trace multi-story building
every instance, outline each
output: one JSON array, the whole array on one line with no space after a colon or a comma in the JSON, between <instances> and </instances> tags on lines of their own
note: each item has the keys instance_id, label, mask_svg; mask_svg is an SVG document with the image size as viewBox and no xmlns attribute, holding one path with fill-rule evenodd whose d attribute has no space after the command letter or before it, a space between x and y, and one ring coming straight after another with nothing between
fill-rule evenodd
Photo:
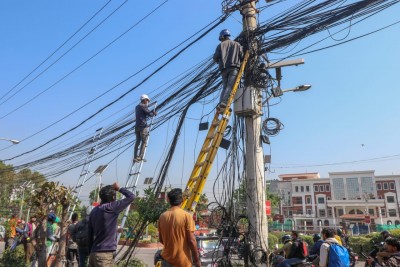
<instances>
[{"instance_id":1,"label":"multi-story building","mask_svg":"<svg viewBox=\"0 0 400 267\"><path fill-rule=\"evenodd\" d=\"M397 188L400 188L400 175L375 176L374 171L353 171L351 172L330 172L328 178L321 178L319 173L287 174L279 176L279 180L270 182L275 186L271 186L281 198L280 213L283 214L286 224L292 223L293 227L303 229L313 229L328 226L334 227L346 224L347 227L359 226L365 224L373 227L377 224L400 224L399 202L400 192Z\"/></svg>"}]
</instances>

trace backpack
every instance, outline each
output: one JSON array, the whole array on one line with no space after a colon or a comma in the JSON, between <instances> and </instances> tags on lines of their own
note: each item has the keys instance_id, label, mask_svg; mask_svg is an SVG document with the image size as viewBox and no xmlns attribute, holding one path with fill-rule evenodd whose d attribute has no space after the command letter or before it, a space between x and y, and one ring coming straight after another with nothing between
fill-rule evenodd
<instances>
[{"instance_id":1,"label":"backpack","mask_svg":"<svg viewBox=\"0 0 400 267\"><path fill-rule=\"evenodd\" d=\"M84 219L77 224L75 225L74 230L71 234L71 237L74 242L79 246L77 247L88 247L89 243L89 231L88 226L89 228L89 223L87 219Z\"/></svg>"},{"instance_id":2,"label":"backpack","mask_svg":"<svg viewBox=\"0 0 400 267\"><path fill-rule=\"evenodd\" d=\"M293 242L289 258L294 258L305 259L308 255L308 244L304 241L300 239L297 239Z\"/></svg>"},{"instance_id":3,"label":"backpack","mask_svg":"<svg viewBox=\"0 0 400 267\"><path fill-rule=\"evenodd\" d=\"M340 245L338 245L340 244L325 242L329 244L328 261L328 267L349 267L350 265L350 256L348 250L344 247Z\"/></svg>"}]
</instances>

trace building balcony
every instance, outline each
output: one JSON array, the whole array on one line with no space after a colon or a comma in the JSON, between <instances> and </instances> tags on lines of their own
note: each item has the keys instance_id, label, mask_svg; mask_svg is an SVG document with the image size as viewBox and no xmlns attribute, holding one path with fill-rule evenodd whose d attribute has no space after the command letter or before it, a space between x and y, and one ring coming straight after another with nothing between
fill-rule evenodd
<instances>
[{"instance_id":1,"label":"building balcony","mask_svg":"<svg viewBox=\"0 0 400 267\"><path fill-rule=\"evenodd\" d=\"M370 199L366 200L354 199L345 199L341 200L327 200L327 206L330 207L361 207L372 206L385 207L385 200L383 199Z\"/></svg>"},{"instance_id":2,"label":"building balcony","mask_svg":"<svg viewBox=\"0 0 400 267\"><path fill-rule=\"evenodd\" d=\"M293 214L293 218L315 218L316 216L316 214L312 214L314 213L310 214Z\"/></svg>"}]
</instances>

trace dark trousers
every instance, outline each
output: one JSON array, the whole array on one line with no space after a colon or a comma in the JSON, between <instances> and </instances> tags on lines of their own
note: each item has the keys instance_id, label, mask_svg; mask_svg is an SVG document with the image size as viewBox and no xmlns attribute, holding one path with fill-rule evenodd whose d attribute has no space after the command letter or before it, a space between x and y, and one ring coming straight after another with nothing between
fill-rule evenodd
<instances>
[{"instance_id":1,"label":"dark trousers","mask_svg":"<svg viewBox=\"0 0 400 267\"><path fill-rule=\"evenodd\" d=\"M74 249L68 248L67 253L67 267L72 267L74 266L74 262L79 262L78 259L78 249Z\"/></svg>"},{"instance_id":2,"label":"dark trousers","mask_svg":"<svg viewBox=\"0 0 400 267\"><path fill-rule=\"evenodd\" d=\"M228 100L237 76L239 70L236 68L229 68L227 69L226 69L221 72L223 83L223 87L220 98L220 103L222 103L227 104Z\"/></svg>"},{"instance_id":3,"label":"dark trousers","mask_svg":"<svg viewBox=\"0 0 400 267\"><path fill-rule=\"evenodd\" d=\"M145 147L146 147L149 134L149 131L147 127L141 130L135 130L136 138L135 146L134 151L134 158L136 158L139 156L141 158L143 158L144 154ZM140 154L138 155L139 145L140 147Z\"/></svg>"},{"instance_id":4,"label":"dark trousers","mask_svg":"<svg viewBox=\"0 0 400 267\"><path fill-rule=\"evenodd\" d=\"M79 263L79 267L86 267L88 263L89 253L89 249L87 248L78 248Z\"/></svg>"}]
</instances>

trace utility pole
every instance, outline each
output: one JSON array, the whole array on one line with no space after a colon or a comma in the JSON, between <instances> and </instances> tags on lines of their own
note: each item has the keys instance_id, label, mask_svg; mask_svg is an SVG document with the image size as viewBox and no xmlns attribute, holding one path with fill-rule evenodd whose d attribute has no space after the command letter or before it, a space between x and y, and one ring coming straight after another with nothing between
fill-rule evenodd
<instances>
[{"instance_id":1,"label":"utility pole","mask_svg":"<svg viewBox=\"0 0 400 267\"><path fill-rule=\"evenodd\" d=\"M261 136L262 102L261 89L253 86L250 81L245 81L245 87L242 93L241 100L237 101L242 110L235 105L236 114L244 116L246 129L246 184L247 214L249 222L250 239L254 247L260 248L266 252L268 244L268 224L266 214L265 195L264 158ZM257 20L256 15L257 11L255 1L250 2L247 0L240 0L241 4L241 13L243 17L243 33L250 37L257 26ZM248 38L252 43L248 43L249 49L257 49L257 45L255 41ZM252 75L249 73L245 73L245 78ZM252 72L251 67L245 71ZM262 257L261 253L255 256ZM247 65L252 67L252 64ZM241 94L238 91L237 95Z\"/></svg>"}]
</instances>

